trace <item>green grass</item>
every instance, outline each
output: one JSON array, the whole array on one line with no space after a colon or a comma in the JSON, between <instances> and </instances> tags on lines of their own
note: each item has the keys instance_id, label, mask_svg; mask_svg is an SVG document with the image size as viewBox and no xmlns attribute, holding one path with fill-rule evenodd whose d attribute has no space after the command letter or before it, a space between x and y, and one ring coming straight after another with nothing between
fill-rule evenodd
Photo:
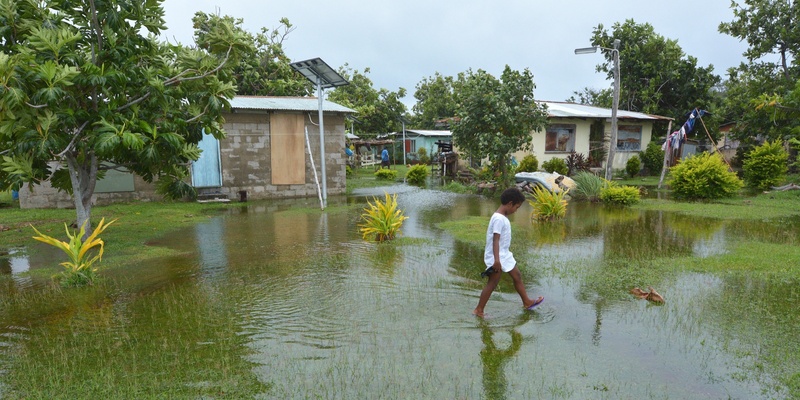
<instances>
[{"instance_id":1,"label":"green grass","mask_svg":"<svg viewBox=\"0 0 800 400\"><path fill-rule=\"evenodd\" d=\"M106 243L106 255L121 255L127 257L128 261L151 257L165 250L152 246L143 246L147 241L161 236L182 227L198 223L235 204L183 202L137 202L94 207L92 211L92 219L95 224L104 216L107 220L118 219L101 237ZM2 209L0 213L3 223L12 229L0 232L0 243L6 248L28 246L36 243L32 238L35 233L31 227L32 224L43 233L63 240L66 238L64 224L71 225L76 219L75 209ZM40 246L30 246L34 249Z\"/></svg>"},{"instance_id":2,"label":"green grass","mask_svg":"<svg viewBox=\"0 0 800 400\"><path fill-rule=\"evenodd\" d=\"M355 189L376 187L389 185L393 182L385 180L377 179L374 174L377 169L373 166L368 166L354 169L352 174L347 176L346 187L346 193L349 194ZM397 171L397 177L396 182L402 182L408 169L405 165L392 165L390 169Z\"/></svg>"},{"instance_id":3,"label":"green grass","mask_svg":"<svg viewBox=\"0 0 800 400\"><path fill-rule=\"evenodd\" d=\"M8 191L0 191L0 208L14 207L18 207L19 205L18 201L13 200L13 196L10 190Z\"/></svg>"},{"instance_id":4,"label":"green grass","mask_svg":"<svg viewBox=\"0 0 800 400\"><path fill-rule=\"evenodd\" d=\"M691 215L724 219L767 219L783 217L800 214L800 191L786 191L784 192L774 192L748 197L741 196L733 198L716 200L712 202L683 202L659 199L645 199L631 207L635 209L668 211Z\"/></svg>"}]
</instances>

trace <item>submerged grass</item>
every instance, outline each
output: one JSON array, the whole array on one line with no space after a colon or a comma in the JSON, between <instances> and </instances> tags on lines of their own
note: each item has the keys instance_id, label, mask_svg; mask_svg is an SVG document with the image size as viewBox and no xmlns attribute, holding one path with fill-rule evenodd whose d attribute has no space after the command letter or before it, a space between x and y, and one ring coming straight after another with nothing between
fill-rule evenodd
<instances>
[{"instance_id":1,"label":"submerged grass","mask_svg":"<svg viewBox=\"0 0 800 400\"><path fill-rule=\"evenodd\" d=\"M244 345L245 339L236 334L242 330L237 321L237 307L200 286L183 285L170 288L158 296L114 297L114 288L98 286L67 292L54 289L20 294L14 298L3 296L1 301L6 321L20 320L18 326L25 326L25 340L8 340L11 357L0 361L5 372L3 398L11 399L160 398L242 398L269 391L269 385L259 382L253 373L254 363L246 361L251 350ZM39 317L28 315L29 309L37 310Z\"/></svg>"},{"instance_id":2,"label":"submerged grass","mask_svg":"<svg viewBox=\"0 0 800 400\"><path fill-rule=\"evenodd\" d=\"M751 197L740 197L718 200L711 202L679 202L670 200L652 199L644 199L639 203L633 206L634 209L677 212L688 215L727 219L769 219L796 215L800 215L800 191L773 192L767 193Z\"/></svg>"}]
</instances>

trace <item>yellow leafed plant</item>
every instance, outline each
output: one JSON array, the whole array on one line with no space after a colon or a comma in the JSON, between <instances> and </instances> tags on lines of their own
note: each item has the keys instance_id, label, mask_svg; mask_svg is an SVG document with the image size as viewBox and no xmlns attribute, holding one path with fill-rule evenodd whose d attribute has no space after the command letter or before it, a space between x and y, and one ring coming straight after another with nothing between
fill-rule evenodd
<instances>
[{"instance_id":1,"label":"yellow leafed plant","mask_svg":"<svg viewBox=\"0 0 800 400\"><path fill-rule=\"evenodd\" d=\"M569 190L562 190L557 193L553 193L537 185L533 191L533 200L528 200L529 204L534 208L531 215L532 219L545 220L550 220L564 217L566 213L567 202L564 198Z\"/></svg>"},{"instance_id":2,"label":"yellow leafed plant","mask_svg":"<svg viewBox=\"0 0 800 400\"><path fill-rule=\"evenodd\" d=\"M67 286L80 286L92 283L96 277L97 268L92 268L93 264L102 259L104 248L104 241L98 237L105 229L116 221L116 219L106 224L103 218L90 236L87 237L85 241L82 239L86 232L86 225L88 220L84 222L78 233L71 232L65 223L66 234L70 242L61 241L55 238L45 235L38 231L35 227L31 226L38 236L33 236L33 239L49 244L62 250L68 255L70 260L59 264L66 268L62 273L63 278L62 285ZM97 253L90 253L91 249L98 247Z\"/></svg>"},{"instance_id":3,"label":"yellow leafed plant","mask_svg":"<svg viewBox=\"0 0 800 400\"><path fill-rule=\"evenodd\" d=\"M397 195L391 196L385 192L385 201L383 202L376 198L373 199L374 203L368 201L368 207L364 209L362 216L363 223L359 225L363 239L367 240L371 237L374 237L376 241L380 242L393 239L400 231L403 221L408 218L403 216L401 210L397 209L397 203L396 199Z\"/></svg>"}]
</instances>

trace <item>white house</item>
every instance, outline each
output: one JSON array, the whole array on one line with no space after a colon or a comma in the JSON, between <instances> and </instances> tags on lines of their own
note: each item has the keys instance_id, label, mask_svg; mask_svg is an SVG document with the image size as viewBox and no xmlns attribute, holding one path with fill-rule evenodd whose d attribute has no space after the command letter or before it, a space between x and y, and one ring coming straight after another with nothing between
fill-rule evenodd
<instances>
[{"instance_id":1,"label":"white house","mask_svg":"<svg viewBox=\"0 0 800 400\"><path fill-rule=\"evenodd\" d=\"M596 159L604 159L608 151L604 146L603 137L611 133L611 109L564 102L542 101L538 103L547 105L548 125L544 130L533 132L531 138L532 151L528 152L517 152L513 154L518 161L528 154L534 154L540 164L554 158L566 158L572 150L587 157L591 155ZM662 116L619 110L617 114L618 124L618 133L615 158L612 165L613 170L624 169L628 159L644 150L652 138L654 122L673 119Z\"/></svg>"}]
</instances>

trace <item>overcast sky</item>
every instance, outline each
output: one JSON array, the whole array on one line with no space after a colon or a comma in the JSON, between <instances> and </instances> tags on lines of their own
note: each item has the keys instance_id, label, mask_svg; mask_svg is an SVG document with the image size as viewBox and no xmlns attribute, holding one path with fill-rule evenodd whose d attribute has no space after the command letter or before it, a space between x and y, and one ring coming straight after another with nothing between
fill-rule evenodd
<instances>
[{"instance_id":1,"label":"overcast sky","mask_svg":"<svg viewBox=\"0 0 800 400\"><path fill-rule=\"evenodd\" d=\"M680 0L651 2L639 0L567 0L555 1L537 0L483 1L475 0L328 1L314 0L164 0L167 28L163 37L173 42L192 44L191 19L195 12L218 13L244 19L244 29L256 34L262 27L275 28L284 16L296 27L284 43L285 52L294 62L319 57L335 69L345 64L362 72L367 68L374 87L396 91L402 86L408 93L404 100L410 111L416 84L438 72L446 76L454 76L469 69L482 69L498 77L506 64L515 70L530 69L537 85L533 96L539 100L562 101L584 87L605 88L611 84L594 67L604 60L602 54L574 55L574 48L590 46L591 31L601 22L609 31L614 23L632 19L639 23L650 23L658 34L670 39L676 39L686 54L696 57L700 66L713 65L716 74L724 78L726 69L742 62L746 44L718 32L718 24L734 19L729 0Z\"/></svg>"}]
</instances>

